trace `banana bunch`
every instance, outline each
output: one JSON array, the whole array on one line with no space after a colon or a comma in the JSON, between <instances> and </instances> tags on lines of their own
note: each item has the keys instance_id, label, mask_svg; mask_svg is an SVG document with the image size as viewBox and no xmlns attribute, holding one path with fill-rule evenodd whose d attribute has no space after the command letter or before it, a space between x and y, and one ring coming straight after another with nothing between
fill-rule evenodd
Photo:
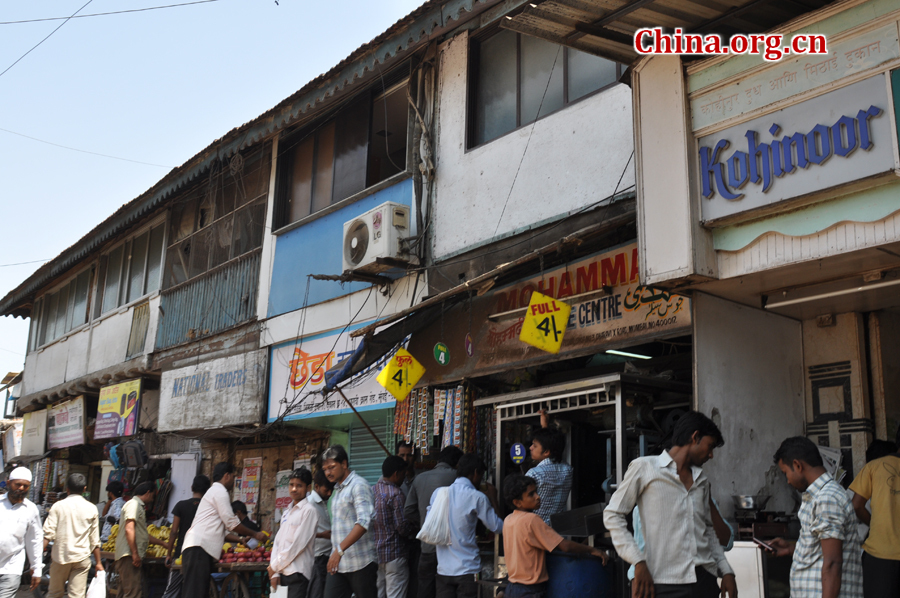
<instances>
[{"instance_id":1,"label":"banana bunch","mask_svg":"<svg viewBox=\"0 0 900 598\"><path fill-rule=\"evenodd\" d=\"M107 541L101 547L101 551L108 552L115 552L116 539L118 534L119 529L119 525L116 524L112 526L110 534Z\"/></svg>"},{"instance_id":2,"label":"banana bunch","mask_svg":"<svg viewBox=\"0 0 900 598\"><path fill-rule=\"evenodd\" d=\"M158 527L152 524L148 526L148 533L152 536L166 543L170 542L169 541L171 529L169 526ZM148 557L163 557L167 556L167 549L164 547L156 545L149 545L146 555Z\"/></svg>"}]
</instances>

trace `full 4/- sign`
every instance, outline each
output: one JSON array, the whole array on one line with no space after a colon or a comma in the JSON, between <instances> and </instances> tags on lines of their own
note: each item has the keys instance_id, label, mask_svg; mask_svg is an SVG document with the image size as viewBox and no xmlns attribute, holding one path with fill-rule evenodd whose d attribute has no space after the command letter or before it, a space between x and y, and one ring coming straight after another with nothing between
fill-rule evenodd
<instances>
[{"instance_id":1,"label":"full 4/- sign","mask_svg":"<svg viewBox=\"0 0 900 598\"><path fill-rule=\"evenodd\" d=\"M542 350L555 354L559 352L568 322L571 309L569 305L537 292L533 292L524 319L519 339L524 342Z\"/></svg>"},{"instance_id":2,"label":"full 4/- sign","mask_svg":"<svg viewBox=\"0 0 900 598\"><path fill-rule=\"evenodd\" d=\"M400 348L388 362L376 378L379 383L399 401L405 400L407 396L425 372L425 368L405 349Z\"/></svg>"}]
</instances>

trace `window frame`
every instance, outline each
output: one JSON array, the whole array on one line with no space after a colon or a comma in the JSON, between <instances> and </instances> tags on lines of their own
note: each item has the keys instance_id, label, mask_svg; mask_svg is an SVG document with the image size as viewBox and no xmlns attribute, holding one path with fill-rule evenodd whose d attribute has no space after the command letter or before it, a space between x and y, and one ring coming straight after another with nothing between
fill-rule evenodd
<instances>
[{"instance_id":1,"label":"window frame","mask_svg":"<svg viewBox=\"0 0 900 598\"><path fill-rule=\"evenodd\" d=\"M281 149L283 144L289 143L297 145L322 127L337 118L342 108L350 105L364 94L369 94L368 99L370 114L367 138L371 138L372 120L371 111L374 103L409 85L413 73L407 72L394 81L384 85L382 80L391 78L394 72L373 82L370 86L349 98L339 106L331 109L297 127L278 136L274 162L276 167L273 203L272 234L278 236L342 209L347 206L413 176L415 115L412 108L406 103L406 141L405 164L402 170L345 198L332 202L327 206L291 222L285 222L289 211L283 198L286 191L286 175L280 167L282 158L288 150ZM407 63L398 69L410 68ZM369 155L367 146L366 169Z\"/></svg>"},{"instance_id":2,"label":"window frame","mask_svg":"<svg viewBox=\"0 0 900 598\"><path fill-rule=\"evenodd\" d=\"M569 47L562 45L563 91L563 102L561 107L538 117L534 120L523 124L521 120L521 111L522 39L523 33L511 30L506 30L495 24L471 36L468 41L465 114L466 118L465 143L465 153L475 150L551 116L620 84L620 80L626 67L618 61L612 61L616 66L616 79L612 82L573 100L569 101L568 59ZM479 62L481 44L488 39L504 31L508 31L516 36L516 127L489 140L475 144L475 135L478 86Z\"/></svg>"},{"instance_id":3,"label":"window frame","mask_svg":"<svg viewBox=\"0 0 900 598\"><path fill-rule=\"evenodd\" d=\"M159 293L162 285L163 269L167 251L169 217L167 213L157 217L104 250L97 262L95 289L95 300L89 322L102 320L110 315L127 309ZM128 295L133 263L132 255L135 240L145 234L147 235L147 244L142 267L141 294L129 299ZM103 303L105 297L109 255L120 248L123 252L116 295L116 305L105 310ZM150 252L150 241L153 229L162 226L162 249L160 257L159 284L155 290L147 291L149 279L148 275Z\"/></svg>"},{"instance_id":4,"label":"window frame","mask_svg":"<svg viewBox=\"0 0 900 598\"><path fill-rule=\"evenodd\" d=\"M97 276L97 264L95 260L77 270L74 274L67 277L64 282L56 283L35 299L32 311L32 318L33 324L29 326L28 344L26 353L35 352L64 339L78 332L92 324L93 296L93 289L96 284ZM54 329L59 317L59 294L63 289L67 289L66 308L66 314L63 323L63 332L48 340L42 342L48 323L48 314L50 297L57 296L56 311L53 315L53 321ZM85 301L85 315L82 323L67 329L65 328L74 315L75 294L68 291L74 284L77 289L77 281L85 272L89 274L87 291ZM70 314L70 299L72 310ZM38 318L33 318L36 313Z\"/></svg>"}]
</instances>

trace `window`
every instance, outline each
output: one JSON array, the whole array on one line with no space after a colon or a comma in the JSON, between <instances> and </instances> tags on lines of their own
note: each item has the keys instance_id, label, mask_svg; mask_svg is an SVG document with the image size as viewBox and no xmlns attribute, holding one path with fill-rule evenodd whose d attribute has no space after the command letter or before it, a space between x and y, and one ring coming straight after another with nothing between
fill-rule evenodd
<instances>
[{"instance_id":1,"label":"window","mask_svg":"<svg viewBox=\"0 0 900 598\"><path fill-rule=\"evenodd\" d=\"M530 123L588 95L617 82L621 72L621 66L612 61L536 38L506 30L502 30L473 42L470 63L470 88L472 92L469 120L469 147L485 143L519 127Z\"/></svg>"},{"instance_id":2,"label":"window","mask_svg":"<svg viewBox=\"0 0 900 598\"><path fill-rule=\"evenodd\" d=\"M161 224L139 234L116 247L101 258L99 297L100 301L94 316L96 316L136 300L159 289L160 279L159 275L165 234L165 225Z\"/></svg>"},{"instance_id":3,"label":"window","mask_svg":"<svg viewBox=\"0 0 900 598\"><path fill-rule=\"evenodd\" d=\"M48 343L54 341L70 331L86 323L88 318L89 293L91 286L92 269L86 269L54 292L46 294L35 302L30 336L31 340L30 351Z\"/></svg>"},{"instance_id":4,"label":"window","mask_svg":"<svg viewBox=\"0 0 900 598\"><path fill-rule=\"evenodd\" d=\"M406 70L400 73L401 81L387 77L376 92L367 93L316 124L285 135L280 142L277 181L275 227L279 228L322 210L390 177L406 170L408 111Z\"/></svg>"},{"instance_id":5,"label":"window","mask_svg":"<svg viewBox=\"0 0 900 598\"><path fill-rule=\"evenodd\" d=\"M261 246L265 224L266 199L271 169L271 145L266 144L244 154L238 154L212 168L208 178L203 184L190 190L174 201L169 222L169 242L164 269L163 287L167 289L187 281Z\"/></svg>"}]
</instances>

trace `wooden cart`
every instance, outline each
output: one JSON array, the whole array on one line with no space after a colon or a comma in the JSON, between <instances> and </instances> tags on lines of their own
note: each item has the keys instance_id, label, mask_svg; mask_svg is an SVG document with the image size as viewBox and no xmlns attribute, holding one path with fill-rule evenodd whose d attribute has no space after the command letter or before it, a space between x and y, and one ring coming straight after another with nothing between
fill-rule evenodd
<instances>
[{"instance_id":1,"label":"wooden cart","mask_svg":"<svg viewBox=\"0 0 900 598\"><path fill-rule=\"evenodd\" d=\"M251 593L249 579L250 574L258 572L266 572L269 564L268 562L243 563L217 563L213 566L216 573L229 573L222 581L220 589L216 582L210 584L210 598L251 598ZM268 592L268 579L266 575L265 585L261 594L265 596ZM173 565L173 569L180 570L182 565Z\"/></svg>"}]
</instances>

